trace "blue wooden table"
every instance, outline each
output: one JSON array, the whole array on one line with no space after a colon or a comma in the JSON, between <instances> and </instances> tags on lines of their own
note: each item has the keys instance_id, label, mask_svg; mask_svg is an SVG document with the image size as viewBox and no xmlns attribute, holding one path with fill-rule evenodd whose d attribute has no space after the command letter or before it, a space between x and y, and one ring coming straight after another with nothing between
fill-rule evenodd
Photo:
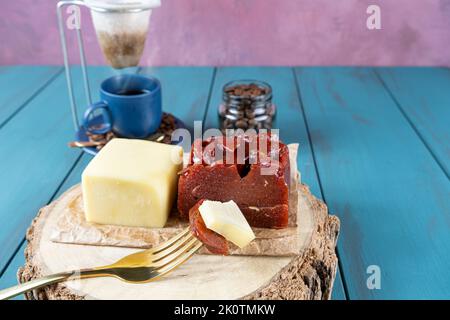
<instances>
[{"instance_id":1,"label":"blue wooden table","mask_svg":"<svg viewBox=\"0 0 450 320\"><path fill-rule=\"evenodd\" d=\"M341 235L338 243L339 269L333 292L333 299L407 299L450 298L450 70L443 68L262 68L163 67L140 69L140 73L153 75L161 79L163 90L163 108L179 117L190 127L194 120L204 120L205 128L217 126L217 112L223 84L233 79L252 78L267 81L272 85L278 112L275 124L285 142L301 142L298 164L304 181L316 196L326 201L330 211L341 218ZM91 157L66 146L74 137L63 67L35 67L13 66L0 69L0 289L16 283L16 271L24 262L24 233L38 210L80 180L80 174ZM114 72L108 67L91 67L89 71L95 98L99 83ZM372 272L379 269L381 288L369 288L366 283ZM78 102L81 106L85 101L80 80L75 87ZM74 68L75 76L81 79L80 69Z\"/></svg>"}]
</instances>

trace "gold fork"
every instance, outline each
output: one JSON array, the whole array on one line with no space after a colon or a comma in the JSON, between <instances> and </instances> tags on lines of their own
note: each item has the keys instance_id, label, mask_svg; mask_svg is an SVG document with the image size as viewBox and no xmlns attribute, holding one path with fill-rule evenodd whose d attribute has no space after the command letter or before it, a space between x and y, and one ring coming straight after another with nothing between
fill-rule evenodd
<instances>
[{"instance_id":1,"label":"gold fork","mask_svg":"<svg viewBox=\"0 0 450 320\"><path fill-rule=\"evenodd\" d=\"M183 232L163 243L150 249L135 253L127 256L110 265L88 269L77 270L59 273L47 276L37 279L0 291L0 300L6 300L28 291L64 281L89 278L98 277L116 277L126 282L137 283L143 283L152 281L166 274L185 262L202 246L202 243L192 235L188 227Z\"/></svg>"}]
</instances>

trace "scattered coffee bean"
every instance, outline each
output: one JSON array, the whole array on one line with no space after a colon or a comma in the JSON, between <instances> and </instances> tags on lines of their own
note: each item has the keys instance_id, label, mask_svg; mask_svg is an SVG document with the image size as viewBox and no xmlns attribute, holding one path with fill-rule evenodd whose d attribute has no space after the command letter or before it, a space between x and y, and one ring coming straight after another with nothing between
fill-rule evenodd
<instances>
[{"instance_id":1,"label":"scattered coffee bean","mask_svg":"<svg viewBox=\"0 0 450 320\"><path fill-rule=\"evenodd\" d=\"M248 126L246 121L242 119L237 121L236 122L235 124L237 128L242 129L247 129Z\"/></svg>"},{"instance_id":2,"label":"scattered coffee bean","mask_svg":"<svg viewBox=\"0 0 450 320\"><path fill-rule=\"evenodd\" d=\"M174 116L168 113L163 113L161 122L160 126L156 132L151 135L146 139L154 141L154 137L158 137L157 142L159 142L167 144L171 144L171 136L174 130L178 129L178 122ZM111 131L105 134L93 134L87 133L90 142L97 143L96 149L99 150L105 146L108 142L118 136Z\"/></svg>"}]
</instances>

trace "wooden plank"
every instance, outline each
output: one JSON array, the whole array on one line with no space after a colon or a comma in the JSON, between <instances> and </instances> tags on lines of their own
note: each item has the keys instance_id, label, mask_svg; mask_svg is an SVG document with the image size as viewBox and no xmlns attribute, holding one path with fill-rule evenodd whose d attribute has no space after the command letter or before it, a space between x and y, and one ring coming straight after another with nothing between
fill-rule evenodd
<instances>
[{"instance_id":1,"label":"wooden plank","mask_svg":"<svg viewBox=\"0 0 450 320\"><path fill-rule=\"evenodd\" d=\"M23 243L11 261L6 270L0 278L0 289L8 288L14 286L18 284L17 276L17 272L20 267L24 265L25 261L24 252L26 245L27 244ZM21 295L14 298L13 300L24 300L24 296Z\"/></svg>"},{"instance_id":2,"label":"wooden plank","mask_svg":"<svg viewBox=\"0 0 450 320\"><path fill-rule=\"evenodd\" d=\"M187 125L192 124L194 120L202 120L203 115L206 111L208 94L213 75L213 68L177 68L164 67L160 68L153 68L141 71L145 74L149 73L159 78L162 84L163 92L163 109L181 118ZM80 182L81 174L84 169L92 158L90 155L83 154L79 160L67 176L62 184L56 192L55 198L74 185ZM24 262L22 250L19 250L13 260L13 263L10 264L1 278L1 282L0 289L10 284L14 283L17 269ZM192 86L185 86L191 79L196 84ZM94 81L92 88L98 87L98 83ZM90 69L90 74L92 73L92 69ZM53 189L52 193L57 189ZM83 89L80 86L79 90ZM92 75L91 78L95 80Z\"/></svg>"},{"instance_id":3,"label":"wooden plank","mask_svg":"<svg viewBox=\"0 0 450 320\"><path fill-rule=\"evenodd\" d=\"M340 268L338 268L332 294L331 299L332 300L347 300L347 299L344 288L344 283L342 279L341 272Z\"/></svg>"},{"instance_id":4,"label":"wooden plank","mask_svg":"<svg viewBox=\"0 0 450 320\"><path fill-rule=\"evenodd\" d=\"M271 85L273 89L273 101L277 107L277 111L276 118L273 124L273 128L279 128L281 139L287 143L300 143L300 147L298 159L298 167L302 175L302 182L306 183L310 187L311 191L316 197L321 198L321 194L308 137L308 134L304 120L295 81L293 69L285 67L227 67L218 69L214 83L207 115L205 119L205 128L218 128L219 124L217 113L217 109L221 102L223 85L232 80L245 79L252 79L265 81ZM337 277L334 286L333 298L342 299L345 297L341 277Z\"/></svg>"},{"instance_id":5,"label":"wooden plank","mask_svg":"<svg viewBox=\"0 0 450 320\"><path fill-rule=\"evenodd\" d=\"M25 241L20 247L11 260L4 273L0 277L0 289L7 288L13 286L17 284L17 270L25 264L24 251L27 243ZM72 186L80 182L81 178L81 174L84 169L93 157L87 154L83 154L69 174L66 178L61 186L57 191L54 197L54 199L58 198L59 196ZM14 300L22 300L24 299L23 295L22 295L15 298Z\"/></svg>"},{"instance_id":6,"label":"wooden plank","mask_svg":"<svg viewBox=\"0 0 450 320\"><path fill-rule=\"evenodd\" d=\"M448 201L450 194L450 185L447 178L432 156L403 116L372 70L363 68L302 68L296 70L307 122L309 127L324 196L331 211L340 216L342 227L338 247L348 292L348 299L409 299L448 298L450 294L450 278L448 272L450 265L450 205ZM367 267L377 265L381 270L381 290L369 290L367 286Z\"/></svg>"},{"instance_id":7,"label":"wooden plank","mask_svg":"<svg viewBox=\"0 0 450 320\"><path fill-rule=\"evenodd\" d=\"M2 169L0 173L0 220L9 222L0 225L0 270L2 270L23 237L26 229L39 209L47 203L80 154L80 150L68 149L67 144L74 136L67 93L65 77L61 74L19 113L0 130L0 157L2 161ZM112 73L111 68L91 68L90 73L93 88L98 88L99 82ZM86 104L78 84L75 88L80 105ZM79 68L75 72L76 79L80 77Z\"/></svg>"},{"instance_id":8,"label":"wooden plank","mask_svg":"<svg viewBox=\"0 0 450 320\"><path fill-rule=\"evenodd\" d=\"M147 67L142 69L140 73L156 77L160 80L162 89L162 98L163 110L173 114L183 121L192 134L193 122L202 120L205 112L211 83L213 78L214 68L210 67Z\"/></svg>"},{"instance_id":9,"label":"wooden plank","mask_svg":"<svg viewBox=\"0 0 450 320\"><path fill-rule=\"evenodd\" d=\"M378 68L374 70L380 77L408 119L424 140L427 146L431 150L446 173L450 178L450 72L448 68L409 68Z\"/></svg>"},{"instance_id":10,"label":"wooden plank","mask_svg":"<svg viewBox=\"0 0 450 320\"><path fill-rule=\"evenodd\" d=\"M27 101L38 93L54 79L62 71L62 67L37 66L32 68L25 66L0 66L0 127L18 111L25 105Z\"/></svg>"}]
</instances>

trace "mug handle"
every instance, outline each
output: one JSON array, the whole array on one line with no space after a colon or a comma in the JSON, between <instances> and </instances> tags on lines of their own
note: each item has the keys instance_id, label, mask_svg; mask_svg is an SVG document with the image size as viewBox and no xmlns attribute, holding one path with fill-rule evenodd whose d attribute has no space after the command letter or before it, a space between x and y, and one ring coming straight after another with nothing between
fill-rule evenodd
<instances>
[{"instance_id":1,"label":"mug handle","mask_svg":"<svg viewBox=\"0 0 450 320\"><path fill-rule=\"evenodd\" d=\"M88 107L88 108L84 114L82 126L86 132L93 134L105 134L110 131L112 127L112 123L109 109L107 103L103 101L100 101ZM102 116L103 118L103 122L99 128L92 128L89 123L91 119L94 112L99 109L103 109Z\"/></svg>"}]
</instances>

